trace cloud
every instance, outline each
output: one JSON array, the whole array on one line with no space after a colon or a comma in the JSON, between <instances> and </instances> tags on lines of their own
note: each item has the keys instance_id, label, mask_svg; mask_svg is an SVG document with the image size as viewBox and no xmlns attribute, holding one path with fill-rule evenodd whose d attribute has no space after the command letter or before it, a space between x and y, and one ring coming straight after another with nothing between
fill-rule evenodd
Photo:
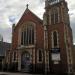
<instances>
[{"instance_id":1,"label":"cloud","mask_svg":"<svg viewBox=\"0 0 75 75\"><path fill-rule=\"evenodd\" d=\"M72 29L73 35L73 41L75 44L75 14L74 14L70 16L70 25Z\"/></svg>"},{"instance_id":2,"label":"cloud","mask_svg":"<svg viewBox=\"0 0 75 75\"><path fill-rule=\"evenodd\" d=\"M33 0L6 0L8 1L4 0L0 0L0 32L3 36L4 37L4 41L12 42L11 41L11 34L12 36L11 31L12 23L15 23L13 22L17 23L20 18L25 10L26 8L26 4L29 4L29 9L35 13L35 14L41 18L43 17L44 9L45 5L44 1L45 3L45 0L35 0L37 1ZM75 26L75 20L74 22L75 18L75 1L73 0L66 0L68 3L70 18L71 25L73 32L74 44L75 42L75 33L74 35L75 32L75 28L74 30Z\"/></svg>"},{"instance_id":3,"label":"cloud","mask_svg":"<svg viewBox=\"0 0 75 75\"><path fill-rule=\"evenodd\" d=\"M13 23L16 22L14 23L18 22L18 21L22 15L26 8L26 4L29 4L29 9L30 9L39 15L40 15L44 12L41 12L41 9L40 9L36 6L42 7L41 3L42 4L40 0L34 1L36 0L6 0L8 1L4 0L0 0L0 32L3 36L4 37L4 41L12 42L11 41L11 37L9 36L13 35L11 33L11 28ZM37 11L38 9L40 12ZM36 9L37 7L37 10ZM44 8L42 8L42 9L43 9ZM41 15L41 17L42 17L42 16ZM35 11L35 10L36 10L36 11Z\"/></svg>"},{"instance_id":4,"label":"cloud","mask_svg":"<svg viewBox=\"0 0 75 75\"><path fill-rule=\"evenodd\" d=\"M5 28L7 29L0 28L0 34L5 38L3 40L7 42L11 42L12 36L11 35L12 33L11 28Z\"/></svg>"},{"instance_id":5,"label":"cloud","mask_svg":"<svg viewBox=\"0 0 75 75\"><path fill-rule=\"evenodd\" d=\"M66 0L68 3L69 12L70 18L70 25L72 29L73 35L73 42L75 45L75 1L73 0Z\"/></svg>"}]
</instances>

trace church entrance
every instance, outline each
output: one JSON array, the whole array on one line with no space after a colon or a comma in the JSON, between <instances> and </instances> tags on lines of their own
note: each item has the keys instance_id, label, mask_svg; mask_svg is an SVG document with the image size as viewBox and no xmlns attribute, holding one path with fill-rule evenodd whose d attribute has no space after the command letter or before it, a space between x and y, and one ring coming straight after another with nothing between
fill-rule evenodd
<instances>
[{"instance_id":1,"label":"church entrance","mask_svg":"<svg viewBox=\"0 0 75 75\"><path fill-rule=\"evenodd\" d=\"M21 61L21 70L24 72L29 72L30 68L30 53L26 51L23 53L22 52Z\"/></svg>"}]
</instances>

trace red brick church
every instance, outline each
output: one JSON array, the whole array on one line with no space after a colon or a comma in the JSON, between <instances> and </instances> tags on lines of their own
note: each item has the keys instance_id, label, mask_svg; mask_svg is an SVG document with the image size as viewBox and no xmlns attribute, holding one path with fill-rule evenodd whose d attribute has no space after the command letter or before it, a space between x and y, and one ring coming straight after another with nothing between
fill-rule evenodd
<instances>
[{"instance_id":1,"label":"red brick church","mask_svg":"<svg viewBox=\"0 0 75 75\"><path fill-rule=\"evenodd\" d=\"M42 20L38 17L31 11L28 9L28 5L24 13L21 18L17 24L16 26L15 23L12 27L12 48L9 52L8 61L7 59L8 64L8 68L13 68L13 70L15 70L25 72L26 72L45 73L43 72L48 73L68 73L68 74L73 72L73 60L72 55L73 45L72 34L72 30L70 26L69 14L68 13L69 10L67 6L67 2L64 0L46 0L45 3L45 11L43 15L43 20Z\"/></svg>"}]
</instances>

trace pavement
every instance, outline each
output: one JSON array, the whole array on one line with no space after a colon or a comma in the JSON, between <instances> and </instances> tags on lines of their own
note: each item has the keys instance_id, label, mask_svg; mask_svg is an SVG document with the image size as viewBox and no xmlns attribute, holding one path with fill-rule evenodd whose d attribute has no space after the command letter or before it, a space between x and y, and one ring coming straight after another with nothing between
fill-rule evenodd
<instances>
[{"instance_id":1,"label":"pavement","mask_svg":"<svg viewBox=\"0 0 75 75\"><path fill-rule=\"evenodd\" d=\"M41 75L39 74L34 74L22 73L17 73L5 72L0 72L0 75Z\"/></svg>"}]
</instances>

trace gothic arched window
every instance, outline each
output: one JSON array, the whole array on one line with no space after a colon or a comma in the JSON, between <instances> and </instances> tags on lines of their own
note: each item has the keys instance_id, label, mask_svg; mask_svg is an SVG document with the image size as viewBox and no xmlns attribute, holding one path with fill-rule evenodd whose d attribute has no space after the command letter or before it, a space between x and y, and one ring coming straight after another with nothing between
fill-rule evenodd
<instances>
[{"instance_id":1,"label":"gothic arched window","mask_svg":"<svg viewBox=\"0 0 75 75\"><path fill-rule=\"evenodd\" d=\"M22 31L21 36L21 45L25 45L25 46L29 45L34 44L34 25L25 25L25 26Z\"/></svg>"},{"instance_id":2,"label":"gothic arched window","mask_svg":"<svg viewBox=\"0 0 75 75\"><path fill-rule=\"evenodd\" d=\"M54 24L58 23L59 19L59 12L58 8L53 8L51 12L51 24Z\"/></svg>"},{"instance_id":3,"label":"gothic arched window","mask_svg":"<svg viewBox=\"0 0 75 75\"><path fill-rule=\"evenodd\" d=\"M14 52L13 55L13 60L16 61L16 52Z\"/></svg>"},{"instance_id":4,"label":"gothic arched window","mask_svg":"<svg viewBox=\"0 0 75 75\"><path fill-rule=\"evenodd\" d=\"M53 32L53 35L54 47L57 47L57 32Z\"/></svg>"},{"instance_id":5,"label":"gothic arched window","mask_svg":"<svg viewBox=\"0 0 75 75\"><path fill-rule=\"evenodd\" d=\"M21 34L21 45L23 45L23 31Z\"/></svg>"},{"instance_id":6,"label":"gothic arched window","mask_svg":"<svg viewBox=\"0 0 75 75\"><path fill-rule=\"evenodd\" d=\"M58 14L58 9L56 9L55 12L55 23L58 23L59 15L58 17L59 12Z\"/></svg>"},{"instance_id":7,"label":"gothic arched window","mask_svg":"<svg viewBox=\"0 0 75 75\"><path fill-rule=\"evenodd\" d=\"M58 39L58 33L59 32L55 31L53 32L52 33L52 39L53 47L56 48L59 46Z\"/></svg>"},{"instance_id":8,"label":"gothic arched window","mask_svg":"<svg viewBox=\"0 0 75 75\"><path fill-rule=\"evenodd\" d=\"M54 13L51 13L51 24L54 24Z\"/></svg>"},{"instance_id":9,"label":"gothic arched window","mask_svg":"<svg viewBox=\"0 0 75 75\"><path fill-rule=\"evenodd\" d=\"M42 61L42 52L43 51L39 50L39 61Z\"/></svg>"}]
</instances>

